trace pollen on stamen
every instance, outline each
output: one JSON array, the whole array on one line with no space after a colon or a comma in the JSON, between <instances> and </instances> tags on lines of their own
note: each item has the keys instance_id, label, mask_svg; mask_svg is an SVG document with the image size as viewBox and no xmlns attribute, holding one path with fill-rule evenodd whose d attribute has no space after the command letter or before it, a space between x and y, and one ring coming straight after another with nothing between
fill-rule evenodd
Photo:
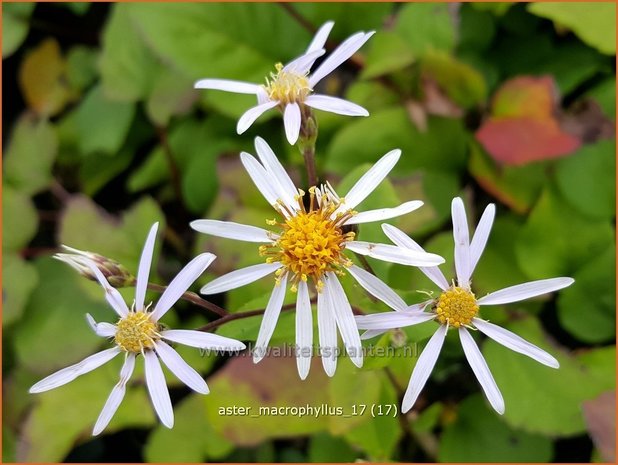
<instances>
[{"instance_id":1,"label":"pollen on stamen","mask_svg":"<svg viewBox=\"0 0 618 465\"><path fill-rule=\"evenodd\" d=\"M301 103L312 92L307 75L308 74L300 74L293 71L285 71L282 64L278 63L275 67L277 73L271 73L270 79L266 78L266 84L264 87L270 99L278 101L284 104L295 102Z\"/></svg>"},{"instance_id":2,"label":"pollen on stamen","mask_svg":"<svg viewBox=\"0 0 618 465\"><path fill-rule=\"evenodd\" d=\"M160 337L157 324L151 320L148 313L141 311L130 311L128 315L120 319L117 324L117 330L114 338L117 345L125 352L139 353L146 349L153 349L155 343Z\"/></svg>"},{"instance_id":3,"label":"pollen on stamen","mask_svg":"<svg viewBox=\"0 0 618 465\"><path fill-rule=\"evenodd\" d=\"M443 292L438 299L434 309L436 314L436 318L440 323L459 328L462 326L469 326L473 318L477 316L479 310L479 306L473 293L466 289L460 287L454 286Z\"/></svg>"},{"instance_id":4,"label":"pollen on stamen","mask_svg":"<svg viewBox=\"0 0 618 465\"><path fill-rule=\"evenodd\" d=\"M325 274L329 272L343 273L344 268L351 266L352 262L343 254L346 242L353 240L356 235L352 232L344 232L343 225L355 212L349 211L333 215L341 205L338 199L334 199L327 189L323 188L319 190L320 196L316 196L316 187L309 188L310 200L308 210L303 203L305 192L300 189L296 199L300 209L288 217L280 224L282 229L277 238L271 245L263 245L259 247L260 255L266 256L266 263L279 262L284 266L281 270L290 271L291 291L297 289L299 281L307 282L310 278L314 283L319 291L323 286L322 280Z\"/></svg>"}]
</instances>

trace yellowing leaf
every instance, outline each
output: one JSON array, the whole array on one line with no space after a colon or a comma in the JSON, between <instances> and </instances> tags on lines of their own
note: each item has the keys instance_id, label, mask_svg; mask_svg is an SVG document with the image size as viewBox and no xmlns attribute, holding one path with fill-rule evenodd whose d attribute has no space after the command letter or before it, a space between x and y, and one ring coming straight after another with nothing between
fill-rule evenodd
<instances>
[{"instance_id":1,"label":"yellowing leaf","mask_svg":"<svg viewBox=\"0 0 618 465\"><path fill-rule=\"evenodd\" d=\"M61 53L58 42L51 37L41 42L37 48L28 52L25 57L19 70L18 80L23 95L29 107L40 115L47 116L53 116L62 110L70 98L70 90L67 84L66 73L66 62Z\"/></svg>"}]
</instances>

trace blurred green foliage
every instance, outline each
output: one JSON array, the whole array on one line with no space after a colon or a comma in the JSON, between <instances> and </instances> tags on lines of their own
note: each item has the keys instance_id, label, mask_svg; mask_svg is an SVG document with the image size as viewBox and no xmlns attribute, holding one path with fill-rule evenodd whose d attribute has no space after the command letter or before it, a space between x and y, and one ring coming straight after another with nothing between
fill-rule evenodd
<instances>
[{"instance_id":1,"label":"blurred green foliage","mask_svg":"<svg viewBox=\"0 0 618 465\"><path fill-rule=\"evenodd\" d=\"M407 3L293 3L207 3L37 4L4 2L3 9L4 126L3 193L3 461L352 461L356 460L473 462L494 461L614 461L599 445L596 424L583 418L582 406L615 389L615 3ZM455 339L447 338L443 354L415 410L404 416L233 416L220 414L220 407L341 406L348 414L353 405L399 405L415 361L414 357L368 357L361 371L342 358L335 376L327 379L316 359L307 381L299 381L293 358L267 358L255 367L249 357L217 358L183 348L180 353L208 379L211 395L191 394L167 373L175 405L176 427L170 431L157 423L143 387L140 363L124 402L103 438L91 439L89 431L120 370L114 363L49 393L31 397L26 391L36 380L93 352L101 346L84 321L84 313L112 321L98 286L48 257L63 243L114 258L134 272L149 225L158 220L165 233L157 248L151 280L164 284L195 254L206 249L219 256L200 282L259 261L256 245L197 235L187 225L194 218L217 218L261 226L274 215L243 171L237 153L252 150L254 136L265 137L301 187L305 181L301 155L284 141L281 118L271 111L240 137L235 132L236 120L253 102L253 97L192 89L195 79L211 77L261 82L276 65L302 53L317 28L328 19L336 22L327 46L331 50L354 31L378 30L357 56L319 84L324 93L342 96L368 108L371 117L355 119L320 112L317 163L322 176L344 193L384 152L400 147L404 153L392 176L361 205L367 209L396 205L411 198L425 201L423 208L393 222L452 264L450 201L456 194L465 197L473 224L489 201L497 203L498 218L474 279L477 295L528 280L564 275L575 277L576 284L555 296L483 311L483 317L505 326L556 355L562 367L554 372L481 337L481 346L507 404L502 418L489 409ZM374 270L411 304L438 290L415 269L373 261ZM264 307L273 282L263 281L228 293L218 302L234 313ZM368 341L378 347L421 349L434 329L432 321ZM261 319L258 315L219 326L217 333L254 342ZM213 317L182 302L165 322L195 329ZM385 310L351 281L343 280L352 304L370 312ZM283 313L270 345L294 343L294 314ZM379 225L361 225L360 238L387 243ZM478 131L492 123L491 142L511 141L506 159ZM556 152L555 134L577 142Z\"/></svg>"}]
</instances>

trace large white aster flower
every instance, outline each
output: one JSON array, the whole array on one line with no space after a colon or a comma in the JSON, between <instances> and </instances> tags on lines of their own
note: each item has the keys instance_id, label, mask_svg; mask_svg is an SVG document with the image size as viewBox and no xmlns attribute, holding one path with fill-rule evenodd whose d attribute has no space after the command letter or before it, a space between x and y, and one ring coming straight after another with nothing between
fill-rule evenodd
<instances>
[{"instance_id":1,"label":"large white aster flower","mask_svg":"<svg viewBox=\"0 0 618 465\"><path fill-rule=\"evenodd\" d=\"M559 362L548 353L513 333L478 317L479 305L499 305L515 302L565 288L574 282L573 278L563 277L535 281L513 286L476 298L470 287L470 278L487 242L495 214L495 207L492 203L486 208L471 241L463 202L459 197L452 200L452 213L456 280L450 285L438 267L420 267L421 271L443 291L438 298L408 307L385 283L368 290L386 302L395 302L390 305L396 311L355 317L359 328L368 330L362 335L362 339L373 337L390 329L408 326L434 320L440 325L427 344L417 361L402 403L402 409L404 413L411 409L430 375L438 357L448 329L453 327L457 330L465 355L485 394L491 405L499 414L503 414L505 408L503 398L479 349L468 329L476 329L513 351L523 354L549 367L558 368ZM384 223L383 229L389 238L403 251L423 251L422 247L397 228Z\"/></svg>"},{"instance_id":2,"label":"large white aster flower","mask_svg":"<svg viewBox=\"0 0 618 465\"><path fill-rule=\"evenodd\" d=\"M88 322L97 335L106 338L113 338L114 347L101 351L75 364L48 376L31 387L29 393L40 393L62 386L108 362L120 353L124 353L124 363L120 372L120 380L113 389L104 406L93 429L93 435L97 435L103 431L117 410L125 394L127 383L133 372L137 355L142 354L144 359L146 383L155 410L162 423L169 428L173 427L174 419L171 401L159 359L183 382L192 389L202 394L208 394L208 387L200 375L184 361L181 357L166 341L194 347L225 351L243 350L246 346L238 341L209 333L190 330L163 330L158 322L195 280L199 277L216 257L210 253L204 253L196 257L184 267L165 290L152 311L144 303L158 223L154 223L149 233L140 259L133 307L129 309L119 292L111 286L92 260L79 251L72 258L77 269L88 267L104 289L106 299L120 318L116 324L95 321L91 315L86 314ZM66 262L72 261L67 253L60 258Z\"/></svg>"},{"instance_id":3,"label":"large white aster flower","mask_svg":"<svg viewBox=\"0 0 618 465\"><path fill-rule=\"evenodd\" d=\"M257 96L258 105L247 110L238 121L237 128L238 135L244 133L259 116L268 110L278 106L283 113L286 138L293 146L297 141L300 133L303 105L316 109L349 116L368 116L368 111L359 105L339 98L313 93L313 89L321 80L354 54L375 32L358 32L347 39L309 76L309 72L315 61L325 53L324 45L333 26L334 22L327 22L319 29L305 53L285 65L276 64L276 73L272 73L264 85L221 79L203 79L195 82L195 88L220 90L244 94L253 94Z\"/></svg>"},{"instance_id":4,"label":"large white aster flower","mask_svg":"<svg viewBox=\"0 0 618 465\"><path fill-rule=\"evenodd\" d=\"M231 222L212 220L195 220L190 226L197 231L221 237L265 244L259 247L260 254L266 257L266 263L251 266L231 272L212 281L201 289L202 294L216 294L243 286L267 275L276 274L276 283L264 314L253 354L256 364L263 358L280 313L288 284L297 292L296 323L297 364L300 377L304 380L309 372L313 337L309 282L313 283L317 290L317 312L320 348L324 369L330 377L336 370L337 327L341 335L346 349L353 363L360 367L363 359L360 339L351 307L337 276L347 270L357 280L361 279L365 271L354 265L345 254L347 250L390 262L416 266L430 266L445 262L440 256L417 251L402 250L395 246L356 241L354 232L346 232L346 227L357 224L379 221L402 215L421 207L422 201L410 201L393 208L387 208L357 213L353 209L365 199L389 173L400 157L400 150L393 150L380 159L350 190L345 197L339 197L330 185L310 188L308 203L303 191L297 189L281 164L266 142L258 136L254 144L260 161L247 153L241 153L241 161L255 184L265 198L281 216L281 221L269 220L267 224L277 227L275 231Z\"/></svg>"}]
</instances>

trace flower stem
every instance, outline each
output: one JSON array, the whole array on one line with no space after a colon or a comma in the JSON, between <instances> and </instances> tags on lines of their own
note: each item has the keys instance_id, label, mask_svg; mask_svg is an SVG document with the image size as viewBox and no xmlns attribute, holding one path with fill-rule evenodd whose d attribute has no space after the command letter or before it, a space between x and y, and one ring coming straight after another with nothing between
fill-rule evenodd
<instances>
[{"instance_id":1,"label":"flower stem","mask_svg":"<svg viewBox=\"0 0 618 465\"><path fill-rule=\"evenodd\" d=\"M301 123L300 134L298 142L298 146L303 156L307 174L307 179L308 187L317 186L318 181L317 176L315 158L315 147L318 131L317 120L316 120L310 107L303 105L301 108Z\"/></svg>"}]
</instances>

